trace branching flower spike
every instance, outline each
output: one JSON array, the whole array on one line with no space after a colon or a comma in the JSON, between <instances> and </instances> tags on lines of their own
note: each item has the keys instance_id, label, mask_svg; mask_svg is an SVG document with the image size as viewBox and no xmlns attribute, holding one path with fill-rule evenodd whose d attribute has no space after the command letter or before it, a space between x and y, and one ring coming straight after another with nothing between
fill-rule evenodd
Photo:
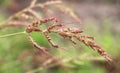
<instances>
[{"instance_id":1,"label":"branching flower spike","mask_svg":"<svg viewBox=\"0 0 120 73\"><path fill-rule=\"evenodd\" d=\"M82 35L83 32L84 31L77 28L70 28L63 26L65 25L60 24L56 18L52 17L51 18L47 18L41 19L32 23L33 24L29 24L26 28L26 33L28 34L29 38L34 46L35 47L44 51L45 53L44 49L40 48L40 46L33 42L35 41L32 40L32 36L31 38L30 33L34 31L35 32L39 32L43 33L45 37L46 37L48 41L52 46L56 48L61 47L59 46L52 41L49 35L52 31L53 32L57 33L64 38L67 39L74 44L77 44L75 40L72 39L75 38L87 46L91 48L96 51L102 56L109 62L112 62L112 60L107 53L107 52L104 51L100 46L93 42L94 41L94 37L90 36L88 36ZM43 30L42 30L36 26L41 25L42 25L42 24L50 22L50 21L54 21L54 23L50 25L47 29Z\"/></svg>"}]
</instances>

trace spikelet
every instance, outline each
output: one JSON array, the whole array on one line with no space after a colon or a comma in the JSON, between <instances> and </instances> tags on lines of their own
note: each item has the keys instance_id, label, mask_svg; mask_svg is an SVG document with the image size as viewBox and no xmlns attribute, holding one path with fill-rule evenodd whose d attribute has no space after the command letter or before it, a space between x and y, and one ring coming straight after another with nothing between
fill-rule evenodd
<instances>
[{"instance_id":1,"label":"spikelet","mask_svg":"<svg viewBox=\"0 0 120 73\"><path fill-rule=\"evenodd\" d=\"M30 37L30 34L32 32L40 32L44 34L48 41L52 46L56 48L61 47L59 45L55 44L52 40L49 35L51 32L56 32L57 33L64 38L69 40L70 41L74 44L77 44L76 41L75 41L72 39L73 37L77 39L81 42L87 46L92 48L92 49L96 51L102 56L109 62L110 62L111 64L112 60L107 53L107 52L104 51L100 46L93 42L94 41L94 37L90 36L81 35L83 32L83 30L76 28L70 28L66 27L59 23L57 19L53 17L49 18L44 18L32 23L33 24L28 25L28 27L26 29L26 33L28 33L29 34L29 38L32 39L32 37ZM42 23L47 23L51 21L54 21L54 23L50 25L47 29L43 30L42 30L35 25L42 25ZM40 49L37 44L33 43L33 41L31 41L34 46L35 47ZM58 28L59 27L59 29L55 29Z\"/></svg>"}]
</instances>

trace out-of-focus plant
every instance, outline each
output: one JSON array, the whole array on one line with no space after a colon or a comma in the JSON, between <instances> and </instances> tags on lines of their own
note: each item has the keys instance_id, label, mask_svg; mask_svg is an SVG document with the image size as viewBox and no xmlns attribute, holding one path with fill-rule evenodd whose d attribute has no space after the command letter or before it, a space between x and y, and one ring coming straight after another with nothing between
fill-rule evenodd
<instances>
[{"instance_id":1,"label":"out-of-focus plant","mask_svg":"<svg viewBox=\"0 0 120 73\"><path fill-rule=\"evenodd\" d=\"M26 72L31 73L39 72L41 71L45 71L54 70L60 72L60 73L63 72L63 71L59 69L64 69L64 73L65 72L70 72L69 68L76 69L77 69L77 73L81 71L81 67L83 71L81 72L85 72L87 73L91 68L90 69L91 65L88 61L97 61L101 60L103 61L105 60L101 57L97 56L98 57L90 56L89 56L87 52L83 53L84 52L79 52L85 47L89 47L96 51L101 55L109 62L110 62L111 64L112 60L106 52L98 45L94 42L94 37L90 36L87 36L83 34L83 30L80 29L76 27L72 28L68 27L68 26L63 24L58 20L57 19L50 16L48 15L52 15L56 13L50 7L55 6L52 8L58 9L62 12L72 17L76 21L80 23L80 21L79 17L75 14L73 10L66 5L63 1L49 1L42 3L37 3L37 0L32 0L31 4L27 7L15 14L10 17L10 18L0 25L0 29L2 30L6 28L6 27L10 27L17 26L17 28L22 27L23 32L20 32L6 35L0 36L0 38L5 37L9 37L13 35L18 35L19 33L21 37L16 38L22 45L18 44L22 47L18 47L18 48L27 47L28 44L25 44L28 42L25 37L24 39L24 43L23 44L21 43L23 40L21 40L23 35L22 34L26 34L28 35L24 35L28 37L28 39L36 49L31 51L31 50L18 53L20 54L20 57L15 62L13 61L10 63L14 62L15 66L19 65L19 63L23 63L24 69L25 67ZM7 47L14 40L10 41L7 39L5 40L9 42L7 43L3 47L6 48L6 46L5 46L7 44ZM42 13L41 13L35 10L35 8L39 8L44 12ZM8 51L12 52L21 51L20 49L10 51L10 48ZM17 71L17 68L14 69L16 70L12 72L15 72L22 69L21 68L23 67L19 66L20 67ZM12 56L8 56L8 57L6 60L10 58L16 58ZM3 67L1 71L1 72L7 70ZM86 70L88 67L88 71L84 71L84 67ZM10 46L8 47L15 48L15 46L14 46ZM41 44L42 40L47 42L45 42ZM81 44L87 46L81 47ZM16 29L16 31L21 31L18 29ZM58 44L58 45L54 43L55 42L59 43ZM10 64L9 70L11 68L12 68ZM61 46L62 43L65 46ZM99 73L99 70L95 70ZM27 48L31 48L31 46L29 45L30 47ZM2 65L5 66L6 69L6 66L7 65ZM40 34L40 38L39 36L38 34ZM17 53L14 54L18 55ZM43 15L44 17L44 18L42 17ZM5 39L3 39L4 42ZM73 47L70 46L73 45ZM35 70L32 69L36 68L35 69ZM49 37L52 36L51 38ZM35 39L34 37L35 35Z\"/></svg>"}]
</instances>

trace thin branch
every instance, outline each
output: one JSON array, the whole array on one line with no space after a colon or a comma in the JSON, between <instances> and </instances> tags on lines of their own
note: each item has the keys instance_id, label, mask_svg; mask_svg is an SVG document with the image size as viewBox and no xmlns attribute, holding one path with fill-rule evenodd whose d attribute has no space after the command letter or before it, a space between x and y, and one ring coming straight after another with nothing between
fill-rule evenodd
<instances>
[{"instance_id":1,"label":"thin branch","mask_svg":"<svg viewBox=\"0 0 120 73\"><path fill-rule=\"evenodd\" d=\"M21 32L9 34L0 36L0 38L3 38L12 36L16 35L25 34L25 30L24 32Z\"/></svg>"},{"instance_id":2,"label":"thin branch","mask_svg":"<svg viewBox=\"0 0 120 73\"><path fill-rule=\"evenodd\" d=\"M32 0L30 6L31 7L33 7L37 1L38 0Z\"/></svg>"}]
</instances>

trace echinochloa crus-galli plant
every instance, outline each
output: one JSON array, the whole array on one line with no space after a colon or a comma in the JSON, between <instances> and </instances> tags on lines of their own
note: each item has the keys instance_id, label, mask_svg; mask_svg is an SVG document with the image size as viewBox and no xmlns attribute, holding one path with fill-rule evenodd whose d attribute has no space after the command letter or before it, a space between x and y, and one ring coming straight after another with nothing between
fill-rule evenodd
<instances>
[{"instance_id":1,"label":"echinochloa crus-galli plant","mask_svg":"<svg viewBox=\"0 0 120 73\"><path fill-rule=\"evenodd\" d=\"M66 39L71 42L71 43L75 45L80 44L75 40L77 40L82 43L94 50L102 56L109 62L113 62L111 58L109 56L106 51L105 51L98 45L94 42L94 37L90 36L83 35L83 33L84 31L76 27L68 28L70 27L64 26L67 24L60 23L61 21L60 22L57 18L53 17L50 17L50 15L48 19L46 15L45 18L39 16L39 14L33 9L36 8L40 8L44 11L42 12L46 12L46 14L54 14L55 12L51 10L53 9L47 8L48 5L48 7L52 5L57 8L64 13L65 13L70 16L78 22L80 22L79 16L78 18L77 15L70 9L72 8L67 7L61 0L55 1L48 1L44 3L37 3L37 0L32 0L31 4L26 8L12 16L4 23L2 24L4 25L0 25L0 29L2 29L6 27L13 26L11 27L16 26L25 26L25 32L17 33L9 35L6 35L9 36L23 33L26 34L27 34L27 36L32 45L42 53L46 54L44 55L48 55L52 57L53 57L47 50L46 48L37 44L31 35L32 32L38 32L38 34L43 34L51 45L55 48L60 48L61 46L53 42L53 41L50 36L51 33L55 33L59 35L65 39ZM47 25L48 24L46 23L50 23L50 24L47 28L43 30L39 26L43 25ZM7 36L2 36L2 37L6 37ZM32 22L29 21L33 20L32 21ZM52 23L49 22L54 22Z\"/></svg>"},{"instance_id":2,"label":"echinochloa crus-galli plant","mask_svg":"<svg viewBox=\"0 0 120 73\"><path fill-rule=\"evenodd\" d=\"M91 48L96 51L105 58L108 62L112 62L112 60L107 53L108 52L106 52L98 45L94 42L94 37L90 36L82 35L83 31L83 30L76 28L70 28L66 27L60 23L59 23L57 19L53 17L49 18L47 18L41 19L30 24L26 27L26 32L29 38L29 39L33 45L33 46L46 53L45 49L44 49L35 43L31 36L30 35L31 32L39 32L43 34L44 34L48 41L52 46L56 48L60 47L60 46L54 43L49 36L50 33L53 32L57 33L64 38L67 39L74 44L77 44L76 41L75 41L71 38L75 38L87 46ZM45 25L43 24L47 23L51 21L54 21L54 23L50 25L47 29L43 30L42 30L37 26L40 25ZM91 40L86 40L89 39Z\"/></svg>"}]
</instances>

